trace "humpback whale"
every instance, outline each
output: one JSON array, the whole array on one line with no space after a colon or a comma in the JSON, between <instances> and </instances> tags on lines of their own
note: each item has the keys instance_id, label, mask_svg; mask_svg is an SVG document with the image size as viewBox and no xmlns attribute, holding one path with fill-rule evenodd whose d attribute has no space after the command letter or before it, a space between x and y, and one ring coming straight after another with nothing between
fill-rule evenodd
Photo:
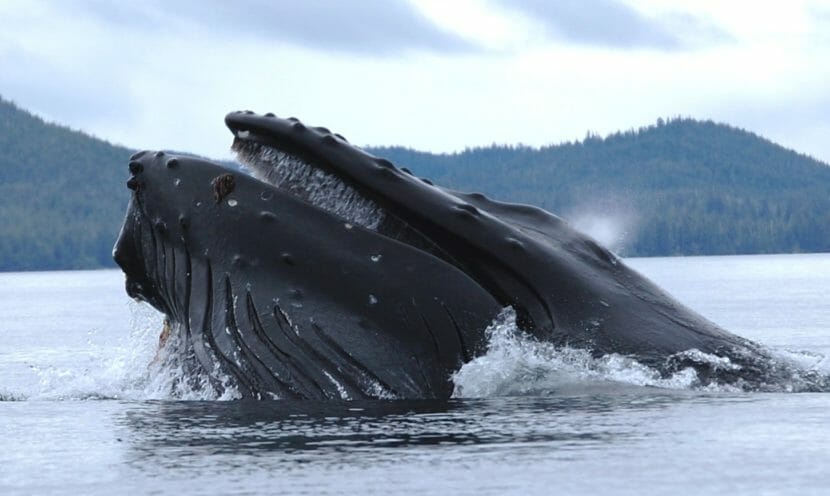
<instances>
[{"instance_id":1,"label":"humpback whale","mask_svg":"<svg viewBox=\"0 0 830 496\"><path fill-rule=\"evenodd\" d=\"M613 353L629 356L665 374L693 366L702 382L717 381L748 389L760 387L774 375L776 369L762 346L728 332L681 304L599 244L558 217L536 207L498 202L478 193L465 193L443 188L349 144L344 137L325 128L308 126L296 119L246 111L228 114L224 121L234 136L232 148L252 175L186 155L141 151L129 161L131 200L113 254L126 276L126 292L163 312L197 364L207 373L232 376L242 396L257 398L443 398L452 395L452 372L487 350L486 328L506 306L515 309L518 327L532 339L589 350L597 356Z\"/></svg>"}]
</instances>

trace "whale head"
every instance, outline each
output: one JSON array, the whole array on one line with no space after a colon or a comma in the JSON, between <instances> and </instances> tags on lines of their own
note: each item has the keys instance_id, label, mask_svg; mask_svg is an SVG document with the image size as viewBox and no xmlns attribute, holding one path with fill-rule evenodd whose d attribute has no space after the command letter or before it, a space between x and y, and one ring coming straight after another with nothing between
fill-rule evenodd
<instances>
[{"instance_id":1,"label":"whale head","mask_svg":"<svg viewBox=\"0 0 830 496\"><path fill-rule=\"evenodd\" d=\"M142 152L131 158L128 186L134 191L113 256L127 276L127 292L165 313L206 371L218 369L235 378L243 395L309 398L399 397L404 398L447 397L452 391L451 374L463 363L487 350L486 328L505 306L515 309L518 326L533 339L589 349L597 355L617 352L669 373L689 364L705 372L711 364L685 362L688 350L732 356L735 360L758 354L754 345L725 331L679 303L589 237L556 216L535 207L497 202L477 193L463 193L443 188L349 144L341 135L288 118L245 112L230 113L224 121L234 136L232 148L248 172L228 168L197 158L161 152Z\"/></svg>"}]
</instances>

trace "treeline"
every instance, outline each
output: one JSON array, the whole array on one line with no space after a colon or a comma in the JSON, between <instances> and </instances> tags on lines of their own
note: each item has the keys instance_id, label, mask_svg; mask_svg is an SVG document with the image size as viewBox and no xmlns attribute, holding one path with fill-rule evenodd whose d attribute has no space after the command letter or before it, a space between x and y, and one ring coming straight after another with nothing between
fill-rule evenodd
<instances>
[{"instance_id":1,"label":"treeline","mask_svg":"<svg viewBox=\"0 0 830 496\"><path fill-rule=\"evenodd\" d=\"M129 196L124 184L127 175L126 166L130 151L65 127L47 123L6 101L0 100L0 271L90 268L112 266L111 252Z\"/></svg>"},{"instance_id":2,"label":"treeline","mask_svg":"<svg viewBox=\"0 0 830 496\"><path fill-rule=\"evenodd\" d=\"M786 149L747 131L709 121L675 118L635 130L616 133L604 138L589 134L584 140L536 149L522 146L495 146L468 149L460 153L435 155L398 147L378 148L371 150L439 184L458 189L481 191L498 199L539 205L579 225L583 217L602 218L623 224L617 248L627 255L687 255L830 251L830 167L807 156Z\"/></svg>"},{"instance_id":3,"label":"treeline","mask_svg":"<svg viewBox=\"0 0 830 496\"><path fill-rule=\"evenodd\" d=\"M439 184L461 190L478 190L500 200L536 204L560 215L593 233L591 221L614 228L606 240L625 255L713 254L830 251L830 166L783 148L753 134L721 124L684 119L676 119L602 138L589 134L584 140L539 148L519 146L495 146L475 148L452 154L431 154L398 147L376 148L369 150ZM131 150L42 120L0 98L0 271L112 267L111 252L130 193L125 187L126 165Z\"/></svg>"}]
</instances>

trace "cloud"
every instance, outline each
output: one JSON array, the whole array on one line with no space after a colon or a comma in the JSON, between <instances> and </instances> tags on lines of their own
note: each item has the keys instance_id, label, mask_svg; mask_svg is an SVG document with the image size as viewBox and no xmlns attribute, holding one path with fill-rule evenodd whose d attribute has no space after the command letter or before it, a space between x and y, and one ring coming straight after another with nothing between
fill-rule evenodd
<instances>
[{"instance_id":1,"label":"cloud","mask_svg":"<svg viewBox=\"0 0 830 496\"><path fill-rule=\"evenodd\" d=\"M822 2L812 2L807 5L806 10L807 16L821 23L830 23L830 6L829 6Z\"/></svg>"},{"instance_id":2,"label":"cloud","mask_svg":"<svg viewBox=\"0 0 830 496\"><path fill-rule=\"evenodd\" d=\"M0 50L0 67L14 67L9 71L0 71L0 93L5 97L17 101L28 110L35 112L49 120L83 122L94 128L99 123L115 120L128 120L135 117L134 107L124 104L122 91L125 84L123 74L108 67L95 66L95 61L85 60L83 64L63 64L58 60L49 59L20 47L15 50ZM101 82L99 74L106 74L106 80ZM83 70L77 69L81 65Z\"/></svg>"},{"instance_id":3,"label":"cloud","mask_svg":"<svg viewBox=\"0 0 830 496\"><path fill-rule=\"evenodd\" d=\"M582 9L590 19L570 19L580 13L567 0L551 1L547 20L526 10L532 0L419 0L418 10L401 0L340 2L274 0L272 4L241 0L230 7L217 1L104 0L0 0L0 70L0 94L43 116L132 147L183 149L214 157L226 157L229 140L221 119L228 110L245 109L295 116L345 133L354 143L401 144L432 151L449 151L492 142L541 144L581 138L587 128L603 134L649 123L662 116L683 115L729 122L829 161L830 107L826 98L829 76L824 9L802 10L773 5L748 18L742 7L726 2L706 3L708 10L692 0L672 2L673 8L686 8L695 15L666 14L662 2L639 1L636 11L617 0L586 0ZM713 19L740 40L705 51L694 48L727 35L703 19ZM453 30L480 41L471 49ZM548 27L542 40L529 21ZM555 31L559 24L570 25L570 31Z\"/></svg>"},{"instance_id":4,"label":"cloud","mask_svg":"<svg viewBox=\"0 0 830 496\"><path fill-rule=\"evenodd\" d=\"M830 5L822 4L809 4L806 9L806 13L811 24L811 29L808 35L813 46L828 46L830 43Z\"/></svg>"},{"instance_id":5,"label":"cloud","mask_svg":"<svg viewBox=\"0 0 830 496\"><path fill-rule=\"evenodd\" d=\"M475 45L453 33L442 30L406 0L362 0L358 2L346 2L339 0L237 0L233 2L221 0L183 0L172 2L161 0L149 0L141 2L111 2L107 0L82 0L80 9L102 21L128 29L152 30L180 35L184 32L195 29L213 37L221 36L229 39L252 38L261 41L284 43L320 50L386 56L412 51L452 53L478 50ZM78 14L79 5L76 1L73 5L73 13Z\"/></svg>"},{"instance_id":6,"label":"cloud","mask_svg":"<svg viewBox=\"0 0 830 496\"><path fill-rule=\"evenodd\" d=\"M786 96L779 100L771 102L748 97L721 103L707 113L715 118L756 132L778 144L830 164L830 143L826 138L830 132L830 95L805 91L801 96Z\"/></svg>"},{"instance_id":7,"label":"cloud","mask_svg":"<svg viewBox=\"0 0 830 496\"><path fill-rule=\"evenodd\" d=\"M543 25L549 36L573 43L623 49L635 49L680 50L708 44L725 42L733 39L730 35L707 20L685 13L669 14L654 18L648 17L618 0L497 0L502 7L519 13Z\"/></svg>"}]
</instances>

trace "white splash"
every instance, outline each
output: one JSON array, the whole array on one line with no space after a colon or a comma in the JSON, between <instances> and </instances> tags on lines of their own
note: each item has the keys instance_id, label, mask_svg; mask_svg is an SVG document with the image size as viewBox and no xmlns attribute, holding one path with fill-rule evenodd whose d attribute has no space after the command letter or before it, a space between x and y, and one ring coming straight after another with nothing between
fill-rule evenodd
<instances>
[{"instance_id":1,"label":"white splash","mask_svg":"<svg viewBox=\"0 0 830 496\"><path fill-rule=\"evenodd\" d=\"M181 329L173 329L163 346L157 350L154 357L147 368L142 382L141 399L211 400L227 401L242 398L232 378L220 369L218 360L213 359L214 367L209 373L204 370L195 357L192 345L181 338Z\"/></svg>"},{"instance_id":2,"label":"white splash","mask_svg":"<svg viewBox=\"0 0 830 496\"><path fill-rule=\"evenodd\" d=\"M100 399L149 400L231 400L240 396L228 377L214 370L210 377L204 372L195 373L193 363L188 363L186 350L174 331L163 347L159 349L159 333L163 327L161 315L145 304L132 303L130 307L131 315L131 333L124 343L118 346L100 346L90 341L90 350L85 360L73 360L70 364L35 366L30 367L36 378L35 384L27 385L25 390L9 394L12 399L29 400L77 400Z\"/></svg>"},{"instance_id":3,"label":"white splash","mask_svg":"<svg viewBox=\"0 0 830 496\"><path fill-rule=\"evenodd\" d=\"M455 386L453 398L479 398L522 395L540 395L589 390L598 386L625 386L714 391L739 391L737 386L719 383L703 383L693 367L685 367L668 376L629 357L616 354L595 357L585 350L566 347L557 347L552 344L535 340L521 331L516 324L516 315L512 308L505 308L486 330L489 344L487 352L462 366L452 377ZM827 369L822 372L816 356L811 361L804 354L791 352L793 356L788 358L779 353L776 358L781 360L787 375L783 376L780 384L768 385L770 390L783 391L802 390L814 376L827 375ZM714 370L725 371L738 371L741 367L727 358L704 353L698 350L688 350L674 356L705 365Z\"/></svg>"},{"instance_id":4,"label":"white splash","mask_svg":"<svg viewBox=\"0 0 830 496\"><path fill-rule=\"evenodd\" d=\"M348 393L344 387L326 370L322 370L323 373L332 384L337 388L340 399L345 400L350 400Z\"/></svg>"}]
</instances>

